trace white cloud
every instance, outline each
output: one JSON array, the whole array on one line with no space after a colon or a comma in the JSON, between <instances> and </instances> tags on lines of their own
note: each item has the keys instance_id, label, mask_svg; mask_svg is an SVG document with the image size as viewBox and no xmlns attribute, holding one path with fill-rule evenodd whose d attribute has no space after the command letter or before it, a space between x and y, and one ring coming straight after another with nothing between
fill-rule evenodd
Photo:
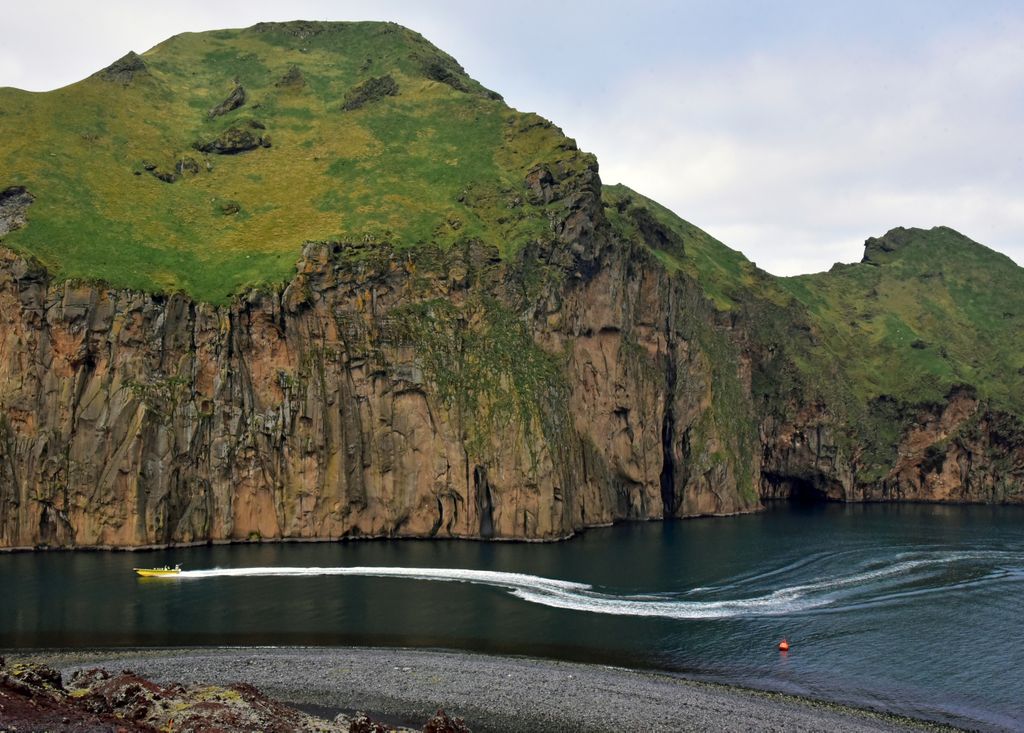
<instances>
[{"instance_id":1,"label":"white cloud","mask_svg":"<svg viewBox=\"0 0 1024 733\"><path fill-rule=\"evenodd\" d=\"M1024 262L1024 173L1020 132L1024 107L1024 47L1019 42L1022 28L1006 28L1001 36L982 35L941 38L907 58L864 54L851 63L849 50L793 49L784 56L739 58L716 65L685 64L620 80L599 103L605 114L564 109L563 124L600 157L604 180L623 182L665 204L747 254L766 269L781 274L827 269L836 259L858 260L863 240L897 226L949 225Z\"/></svg>"}]
</instances>

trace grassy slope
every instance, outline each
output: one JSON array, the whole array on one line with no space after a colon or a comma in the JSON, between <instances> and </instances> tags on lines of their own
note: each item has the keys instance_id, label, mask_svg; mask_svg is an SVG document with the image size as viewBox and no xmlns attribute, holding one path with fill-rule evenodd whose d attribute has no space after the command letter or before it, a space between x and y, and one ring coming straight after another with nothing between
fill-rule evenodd
<instances>
[{"instance_id":1,"label":"grassy slope","mask_svg":"<svg viewBox=\"0 0 1024 733\"><path fill-rule=\"evenodd\" d=\"M783 296L768 284L771 277L758 269L741 253L728 247L705 232L654 201L620 184L603 186L605 213L613 227L620 236L637 241L643 241L634 215L638 209L648 210L658 223L676 234L682 243L682 250L670 247L652 250L659 261L671 271L683 271L700 280L702 287L719 309L730 310L741 300L755 292L760 296L777 300Z\"/></svg>"},{"instance_id":2,"label":"grassy slope","mask_svg":"<svg viewBox=\"0 0 1024 733\"><path fill-rule=\"evenodd\" d=\"M465 74L455 61L411 31L385 23L290 23L176 36L142 55L149 72L126 85L97 75L47 94L0 88L0 188L23 184L38 198L29 211L29 226L6 237L5 245L33 254L63 277L106 280L114 285L154 290L183 290L200 299L220 303L243 286L289 279L304 240L385 241L403 248L429 241L443 246L472 237L497 246L506 254L549 231L543 210L521 199L524 175L539 162L584 166L587 159L555 127L535 116L515 112ZM233 155L202 154L192 149L192 142L211 140L227 128L254 119L265 125L273 146ZM399 92L350 111L342 111L346 93L362 81L388 74L397 82ZM201 172L168 184L142 171L144 160L170 172L184 155L197 159ZM238 80L249 96L243 107L211 120L207 112L227 97ZM303 84L279 85L292 66L300 68ZM232 202L241 208L231 216L222 212Z\"/></svg>"},{"instance_id":3,"label":"grassy slope","mask_svg":"<svg viewBox=\"0 0 1024 733\"><path fill-rule=\"evenodd\" d=\"M614 227L626 237L640 237L631 210L644 207L683 241L684 256L664 250L654 252L665 265L694 275L720 310L742 307L756 320L761 338L782 345L798 374L801 389L809 390L849 416L864 415L864 407L877 397L891 396L910 404L940 403L953 385L971 385L991 404L1019 414L1024 412L1024 270L1007 258L947 228L894 230L874 243L870 262L836 266L829 272L781 279L764 273L738 253L661 206L620 185L605 187L606 211ZM785 374L772 374L773 381L785 380ZM811 331L798 328L804 321Z\"/></svg>"},{"instance_id":4,"label":"grassy slope","mask_svg":"<svg viewBox=\"0 0 1024 733\"><path fill-rule=\"evenodd\" d=\"M827 273L780 279L779 283L811 312L829 347L847 367L848 379L862 399L891 394L910 402L940 402L954 384L974 385L982 398L1020 414L1024 408L1024 270L1005 257L943 226L928 230L894 230L879 240L895 251L871 255L875 262L835 266Z\"/></svg>"}]
</instances>

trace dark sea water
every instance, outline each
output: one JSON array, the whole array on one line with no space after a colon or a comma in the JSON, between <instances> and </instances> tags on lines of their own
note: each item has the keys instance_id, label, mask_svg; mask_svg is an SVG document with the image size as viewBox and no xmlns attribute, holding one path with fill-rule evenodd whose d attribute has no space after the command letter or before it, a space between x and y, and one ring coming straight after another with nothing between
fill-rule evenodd
<instances>
[{"instance_id":1,"label":"dark sea water","mask_svg":"<svg viewBox=\"0 0 1024 733\"><path fill-rule=\"evenodd\" d=\"M760 514L740 517L623 525L589 531L571 541L555 544L400 541L225 546L135 553L27 553L0 555L0 648L178 645L405 645L533 655L660 669L706 679L784 691L991 730L1024 729L1024 509L984 507L777 505ZM187 571L176 579L138 579L130 568L180 562ZM785 655L775 647L784 636L793 646Z\"/></svg>"}]
</instances>

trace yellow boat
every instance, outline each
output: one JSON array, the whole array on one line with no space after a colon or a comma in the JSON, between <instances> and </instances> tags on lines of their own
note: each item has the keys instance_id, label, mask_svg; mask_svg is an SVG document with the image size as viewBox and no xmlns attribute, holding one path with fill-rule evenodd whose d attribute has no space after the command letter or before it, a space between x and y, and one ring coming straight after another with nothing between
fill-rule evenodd
<instances>
[{"instance_id":1,"label":"yellow boat","mask_svg":"<svg viewBox=\"0 0 1024 733\"><path fill-rule=\"evenodd\" d=\"M132 568L137 575L144 577L164 577L178 575L181 571L180 565L176 565L173 567L165 566L161 568Z\"/></svg>"}]
</instances>

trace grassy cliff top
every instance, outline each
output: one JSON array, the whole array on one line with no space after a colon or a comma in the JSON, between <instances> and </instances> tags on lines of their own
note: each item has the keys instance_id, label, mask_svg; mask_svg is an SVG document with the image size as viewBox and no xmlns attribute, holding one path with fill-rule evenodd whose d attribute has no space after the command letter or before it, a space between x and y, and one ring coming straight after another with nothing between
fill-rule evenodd
<instances>
[{"instance_id":1,"label":"grassy cliff top","mask_svg":"<svg viewBox=\"0 0 1024 733\"><path fill-rule=\"evenodd\" d=\"M955 385L974 385L982 396L1017 411L1024 411L1024 270L1006 257L944 226L927 230L895 228L882 237L867 240L862 263L834 266L829 272L779 279L781 286L807 308L813 316L830 350L846 365L850 382L859 386L866 397L888 394L902 395L911 401L938 401Z\"/></svg>"},{"instance_id":2,"label":"grassy cliff top","mask_svg":"<svg viewBox=\"0 0 1024 733\"><path fill-rule=\"evenodd\" d=\"M784 278L764 273L743 256L665 208L623 186L604 187L605 213L620 236L647 242L655 256L670 270L686 272L695 278L720 310L745 308L761 341L781 344L802 374L803 387L815 390L830 402L860 405L886 395L911 403L942 403L952 387L970 384L982 398L1011 411L1024 412L1024 270L1006 257L944 226L927 230L896 228L881 237L867 239L862 263L836 265L828 272Z\"/></svg>"},{"instance_id":3,"label":"grassy cliff top","mask_svg":"<svg viewBox=\"0 0 1024 733\"><path fill-rule=\"evenodd\" d=\"M722 310L732 310L740 301L748 300L752 293L774 301L787 300L775 285L776 278L759 269L740 252L729 247L698 227L680 217L669 209L621 184L603 186L602 196L606 218L620 237L636 242L646 242L655 256L670 272L682 271L698 279L709 298Z\"/></svg>"},{"instance_id":4,"label":"grassy cliff top","mask_svg":"<svg viewBox=\"0 0 1024 733\"><path fill-rule=\"evenodd\" d=\"M60 277L105 280L113 285L152 290L182 290L201 300L220 303L245 286L289 279L305 240L384 241L401 248L429 242L443 247L468 238L495 245L506 255L549 232L544 204L526 198L523 179L538 163L570 172L594 164L556 127L535 115L516 112L468 76L458 63L416 33L394 24L292 22L175 36L141 55L131 53L85 80L51 92L32 93L10 88L0 89L0 190L22 185L36 198L27 212L28 225L5 236L5 245L37 257Z\"/></svg>"}]
</instances>

